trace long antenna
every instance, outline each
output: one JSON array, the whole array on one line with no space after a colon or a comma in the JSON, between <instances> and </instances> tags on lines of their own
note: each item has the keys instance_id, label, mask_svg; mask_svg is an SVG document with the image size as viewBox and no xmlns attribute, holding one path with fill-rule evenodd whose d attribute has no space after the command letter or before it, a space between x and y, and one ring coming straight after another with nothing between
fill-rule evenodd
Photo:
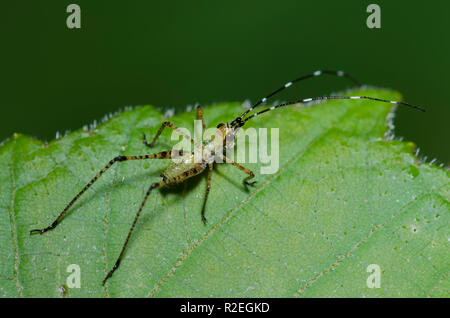
<instances>
[{"instance_id":1,"label":"long antenna","mask_svg":"<svg viewBox=\"0 0 450 318\"><path fill-rule=\"evenodd\" d=\"M394 104L406 106L410 108L425 112L425 109L421 107L407 103L398 101L393 101L371 97L365 96L323 96L321 97L307 98L275 105L261 111L253 114L243 119L239 117L234 121L236 126L237 127L241 127L249 120L266 112L282 107L295 104L321 100L349 99L365 99Z\"/></svg>"},{"instance_id":2,"label":"long antenna","mask_svg":"<svg viewBox=\"0 0 450 318\"><path fill-rule=\"evenodd\" d=\"M288 82L283 86L275 90L263 98L258 101L257 103L252 106L239 117L241 120L252 110L268 100L270 98L296 83L309 78L320 76L324 74L347 78L351 81L358 86L361 86L361 83L352 76L342 71L324 70L318 70L314 72L300 77ZM237 121L241 121L238 118Z\"/></svg>"}]
</instances>

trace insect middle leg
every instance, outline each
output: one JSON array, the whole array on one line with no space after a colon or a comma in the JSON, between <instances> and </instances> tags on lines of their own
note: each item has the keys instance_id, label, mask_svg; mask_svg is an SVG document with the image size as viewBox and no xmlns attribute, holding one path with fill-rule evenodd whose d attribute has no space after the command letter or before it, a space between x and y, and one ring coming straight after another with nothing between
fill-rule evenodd
<instances>
[{"instance_id":1,"label":"insect middle leg","mask_svg":"<svg viewBox=\"0 0 450 318\"><path fill-rule=\"evenodd\" d=\"M201 217L204 224L208 223L207 222L207 220L205 216L205 210L207 201L211 186L211 181L213 170L213 164L212 162L209 166L208 176L207 185L206 191L201 213Z\"/></svg>"},{"instance_id":2,"label":"insect middle leg","mask_svg":"<svg viewBox=\"0 0 450 318\"><path fill-rule=\"evenodd\" d=\"M163 151L158 153L145 155L133 156L118 156L113 159L91 179L77 195L72 199L58 216L53 222L52 224L45 228L41 229L34 229L30 231L30 234L37 233L42 234L48 231L54 229L58 225L72 205L106 172L111 166L117 162L121 162L131 160L157 159L168 159L172 158L171 151ZM179 149L179 156L183 156L183 151Z\"/></svg>"},{"instance_id":3,"label":"insect middle leg","mask_svg":"<svg viewBox=\"0 0 450 318\"><path fill-rule=\"evenodd\" d=\"M202 123L203 131L206 131L207 128L204 120L202 108L199 106L197 106L197 115L199 119L200 119Z\"/></svg>"}]
</instances>

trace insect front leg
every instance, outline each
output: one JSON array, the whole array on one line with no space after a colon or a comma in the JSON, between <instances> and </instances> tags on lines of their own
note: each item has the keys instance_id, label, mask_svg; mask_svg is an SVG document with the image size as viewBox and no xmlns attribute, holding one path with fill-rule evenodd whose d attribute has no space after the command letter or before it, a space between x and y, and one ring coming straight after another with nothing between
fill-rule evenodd
<instances>
[{"instance_id":1,"label":"insect front leg","mask_svg":"<svg viewBox=\"0 0 450 318\"><path fill-rule=\"evenodd\" d=\"M234 166L249 175L243 180L244 185L254 186L257 182L258 181L249 182L247 181L254 178L255 176L255 175L252 171L223 155L223 159L225 163L226 162L230 163Z\"/></svg>"},{"instance_id":2,"label":"insect front leg","mask_svg":"<svg viewBox=\"0 0 450 318\"><path fill-rule=\"evenodd\" d=\"M244 178L243 182L245 185L254 186L257 182L258 181L249 182L247 181L254 178L255 176L255 174L250 170L239 164L235 162L232 162L233 166L237 167L239 169L244 172L248 174L249 175L245 178Z\"/></svg>"},{"instance_id":3,"label":"insect front leg","mask_svg":"<svg viewBox=\"0 0 450 318\"><path fill-rule=\"evenodd\" d=\"M148 147L153 147L157 139L158 139L165 127L168 127L176 131L185 138L186 138L194 145L196 145L191 137L186 134L172 123L168 121L164 121L166 122L163 122L157 133L153 139L152 142L148 142L145 133L143 133L143 143Z\"/></svg>"},{"instance_id":4,"label":"insect front leg","mask_svg":"<svg viewBox=\"0 0 450 318\"><path fill-rule=\"evenodd\" d=\"M63 210L53 222L48 227L41 229L34 229L30 231L30 234L38 233L41 234L53 229L58 225L72 205L102 176L111 166L117 162L121 162L131 160L157 159L171 159L171 151L164 151L158 153L145 155L135 156L118 156L113 159L90 180L84 187L66 206ZM180 150L178 155L182 156L184 151Z\"/></svg>"}]
</instances>

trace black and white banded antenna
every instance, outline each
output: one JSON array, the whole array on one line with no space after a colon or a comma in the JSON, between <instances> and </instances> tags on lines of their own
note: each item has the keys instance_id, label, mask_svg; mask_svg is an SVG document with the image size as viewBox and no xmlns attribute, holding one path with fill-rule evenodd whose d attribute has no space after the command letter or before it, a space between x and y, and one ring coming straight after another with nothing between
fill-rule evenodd
<instances>
[{"instance_id":1,"label":"black and white banded antenna","mask_svg":"<svg viewBox=\"0 0 450 318\"><path fill-rule=\"evenodd\" d=\"M295 104L301 103L305 103L315 101L331 100L342 99L365 99L388 103L405 106L414 109L425 112L425 109L421 107L404 102L387 100L383 99L366 96L320 96L322 97L317 97L302 99L294 101L282 103L265 109L249 116L244 119L238 118L234 120L236 127L241 127L249 120L266 112L282 107Z\"/></svg>"},{"instance_id":2,"label":"black and white banded antenna","mask_svg":"<svg viewBox=\"0 0 450 318\"><path fill-rule=\"evenodd\" d=\"M314 72L300 77L288 82L281 87L275 90L263 98L259 100L256 104L253 105L241 115L237 121L241 120L250 112L255 108L266 102L270 98L277 94L296 83L306 79L315 77L320 76L324 74L331 75L339 77L344 77L348 79L358 86L361 86L361 83L357 79L341 70L337 71L329 70L318 70ZM235 123L233 121L232 125Z\"/></svg>"}]
</instances>

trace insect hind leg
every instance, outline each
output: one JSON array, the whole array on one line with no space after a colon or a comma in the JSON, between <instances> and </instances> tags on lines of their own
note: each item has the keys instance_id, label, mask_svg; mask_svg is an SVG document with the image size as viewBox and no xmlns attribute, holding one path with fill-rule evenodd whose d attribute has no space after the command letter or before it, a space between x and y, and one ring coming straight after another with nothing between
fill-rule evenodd
<instances>
[{"instance_id":1,"label":"insect hind leg","mask_svg":"<svg viewBox=\"0 0 450 318\"><path fill-rule=\"evenodd\" d=\"M152 154L133 156L118 156L109 161L107 165L98 172L84 187L66 206L63 210L53 222L48 227L41 229L34 229L30 231L30 234L34 234L37 233L42 234L46 232L55 228L59 224L66 214L72 205L93 185L111 166L117 162L120 162L132 160L158 159L169 159L173 157L171 151L163 151L158 153ZM184 151L180 150L178 155L182 156Z\"/></svg>"},{"instance_id":2,"label":"insect hind leg","mask_svg":"<svg viewBox=\"0 0 450 318\"><path fill-rule=\"evenodd\" d=\"M108 272L103 281L103 286L109 278L112 277L113 273L116 271L119 266L122 259L128 243L136 224L139 217L152 190L165 184L166 184L166 181L160 181L162 182L153 183L148 189L146 193L138 211L129 230L128 234L124 243L121 250L120 254L111 270Z\"/></svg>"},{"instance_id":3,"label":"insect hind leg","mask_svg":"<svg viewBox=\"0 0 450 318\"><path fill-rule=\"evenodd\" d=\"M119 256L116 261L112 269L108 273L104 279L103 284L112 276L115 271L119 266L124 254L126 247L134 229L136 223L152 190L158 187L175 183L178 183L183 181L200 173L204 170L202 167L195 167L190 170L184 172L178 175L153 184L149 188L145 195L145 196L135 217Z\"/></svg>"}]
</instances>

